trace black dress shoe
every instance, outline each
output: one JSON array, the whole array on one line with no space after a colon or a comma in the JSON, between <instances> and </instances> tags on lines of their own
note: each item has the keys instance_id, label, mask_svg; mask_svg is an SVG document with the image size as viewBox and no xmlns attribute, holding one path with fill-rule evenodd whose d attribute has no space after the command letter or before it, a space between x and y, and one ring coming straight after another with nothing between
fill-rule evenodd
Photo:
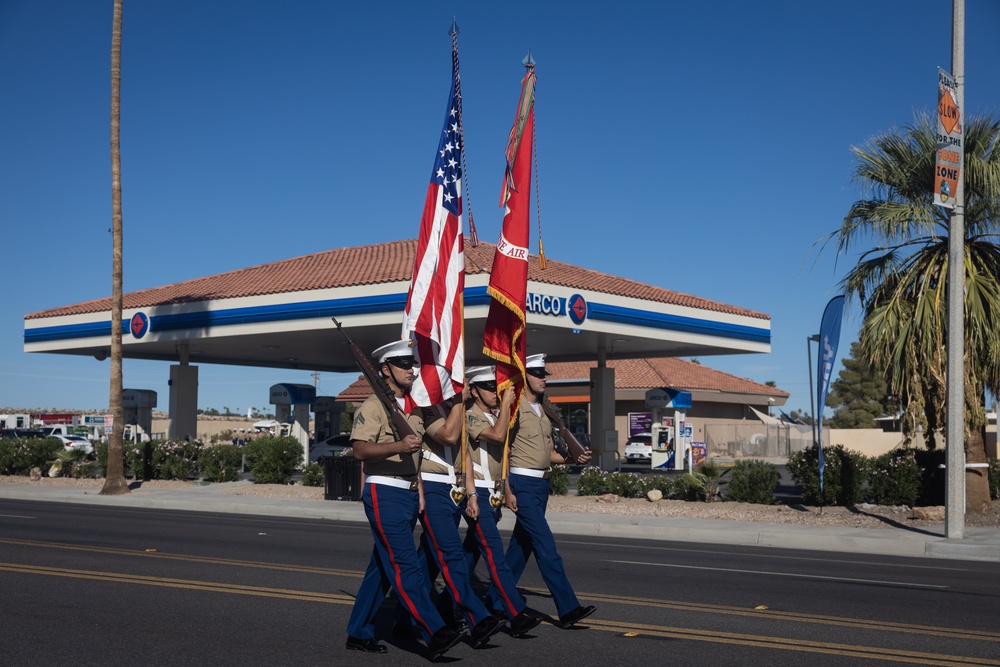
<instances>
[{"instance_id":1,"label":"black dress shoe","mask_svg":"<svg viewBox=\"0 0 1000 667\"><path fill-rule=\"evenodd\" d=\"M467 629L451 626L445 626L435 632L428 644L428 651L432 660L441 656L467 635Z\"/></svg>"},{"instance_id":2,"label":"black dress shoe","mask_svg":"<svg viewBox=\"0 0 1000 667\"><path fill-rule=\"evenodd\" d=\"M596 606L588 606L586 607L580 606L575 609L560 617L558 625L563 629L567 629L576 623L588 617L596 611Z\"/></svg>"},{"instance_id":3,"label":"black dress shoe","mask_svg":"<svg viewBox=\"0 0 1000 667\"><path fill-rule=\"evenodd\" d=\"M522 636L539 625L543 621L541 617L533 614L529 610L525 609L512 619L510 623L510 629L512 637L518 637Z\"/></svg>"},{"instance_id":4,"label":"black dress shoe","mask_svg":"<svg viewBox=\"0 0 1000 667\"><path fill-rule=\"evenodd\" d=\"M490 615L474 626L471 636L473 648L480 648L486 644L492 636L502 629L506 621L496 616Z\"/></svg>"},{"instance_id":5,"label":"black dress shoe","mask_svg":"<svg viewBox=\"0 0 1000 667\"><path fill-rule=\"evenodd\" d=\"M388 649L385 645L378 642L374 638L362 639L348 636L346 643L346 649L360 651L368 653L387 653Z\"/></svg>"}]
</instances>

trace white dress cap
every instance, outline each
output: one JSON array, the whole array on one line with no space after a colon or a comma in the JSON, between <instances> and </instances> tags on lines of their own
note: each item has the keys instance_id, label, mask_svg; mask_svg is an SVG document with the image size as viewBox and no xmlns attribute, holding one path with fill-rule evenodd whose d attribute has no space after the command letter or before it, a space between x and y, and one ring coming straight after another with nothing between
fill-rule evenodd
<instances>
[{"instance_id":1,"label":"white dress cap","mask_svg":"<svg viewBox=\"0 0 1000 667\"><path fill-rule=\"evenodd\" d=\"M552 374L545 370L545 354L530 354L524 361L524 369L541 368L547 376Z\"/></svg>"},{"instance_id":2,"label":"white dress cap","mask_svg":"<svg viewBox=\"0 0 1000 667\"><path fill-rule=\"evenodd\" d=\"M388 358L408 357L413 357L412 344L411 340L407 339L393 342L378 348L372 353L372 358L376 359L380 365Z\"/></svg>"},{"instance_id":3,"label":"white dress cap","mask_svg":"<svg viewBox=\"0 0 1000 667\"><path fill-rule=\"evenodd\" d=\"M476 367L467 368L466 374L467 380L469 384L473 384L481 382L496 381L495 366L478 366Z\"/></svg>"}]
</instances>

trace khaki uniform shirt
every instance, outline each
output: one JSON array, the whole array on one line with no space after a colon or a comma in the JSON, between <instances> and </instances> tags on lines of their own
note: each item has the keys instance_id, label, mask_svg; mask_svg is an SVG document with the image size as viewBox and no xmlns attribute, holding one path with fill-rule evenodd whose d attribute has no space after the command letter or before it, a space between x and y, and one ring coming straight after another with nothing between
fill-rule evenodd
<instances>
[{"instance_id":1,"label":"khaki uniform shirt","mask_svg":"<svg viewBox=\"0 0 1000 667\"><path fill-rule=\"evenodd\" d=\"M544 470L550 468L550 459L554 444L552 436L552 423L538 404L540 416L526 400L522 400L519 407L517 420L512 431L510 453L510 466Z\"/></svg>"},{"instance_id":2,"label":"khaki uniform shirt","mask_svg":"<svg viewBox=\"0 0 1000 667\"><path fill-rule=\"evenodd\" d=\"M437 432L444 427L448 413L441 404L427 408L422 408L425 428L425 433L422 446L424 452L430 452L442 461L448 462L447 457L450 451L452 465L456 474L462 473L461 449L457 444L453 446L446 446L434 438ZM436 474L448 474L447 466L432 460L425 455L421 461L421 472Z\"/></svg>"},{"instance_id":3,"label":"khaki uniform shirt","mask_svg":"<svg viewBox=\"0 0 1000 667\"><path fill-rule=\"evenodd\" d=\"M393 432L388 415L385 408L377 397L373 395L364 401L355 413L351 436L351 440L388 444L394 443L397 439ZM416 475L417 471L414 455L395 454L385 459L377 461L365 461L364 469L365 475L406 476ZM406 420L418 437L423 437L424 433L423 419L418 410L414 414L406 415Z\"/></svg>"},{"instance_id":4,"label":"khaki uniform shirt","mask_svg":"<svg viewBox=\"0 0 1000 667\"><path fill-rule=\"evenodd\" d=\"M474 404L466 413L466 433L469 440L473 464L482 465L481 452L485 450L487 454L489 474L492 481L499 481L502 476L502 469L503 443L492 443L486 440L478 440L479 436L483 431L491 428L495 422L495 417L491 420L478 405ZM481 480L486 478L481 472L475 472L475 478Z\"/></svg>"}]
</instances>

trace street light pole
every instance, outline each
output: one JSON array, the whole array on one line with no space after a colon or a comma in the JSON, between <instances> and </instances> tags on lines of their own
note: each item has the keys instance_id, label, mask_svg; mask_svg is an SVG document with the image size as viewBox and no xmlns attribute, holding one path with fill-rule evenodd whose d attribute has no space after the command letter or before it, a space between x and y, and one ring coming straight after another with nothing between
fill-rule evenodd
<instances>
[{"instance_id":1,"label":"street light pole","mask_svg":"<svg viewBox=\"0 0 1000 667\"><path fill-rule=\"evenodd\" d=\"M816 334L807 337L807 347L809 378L810 402L810 412L812 419L813 444L816 445L817 441L816 420L816 404L813 392L812 362L811 355L811 342L820 342L820 335Z\"/></svg>"},{"instance_id":2,"label":"street light pole","mask_svg":"<svg viewBox=\"0 0 1000 667\"><path fill-rule=\"evenodd\" d=\"M964 357L965 238L964 223L964 191L965 167L963 163L960 170L955 195L955 205L951 212L948 236L947 330L946 435L946 482L945 531L947 539L961 539L964 535L966 493L965 489L966 477L964 393L965 386ZM964 0L953 0L952 52L951 75L955 79L958 111L965 116L964 95Z\"/></svg>"}]
</instances>

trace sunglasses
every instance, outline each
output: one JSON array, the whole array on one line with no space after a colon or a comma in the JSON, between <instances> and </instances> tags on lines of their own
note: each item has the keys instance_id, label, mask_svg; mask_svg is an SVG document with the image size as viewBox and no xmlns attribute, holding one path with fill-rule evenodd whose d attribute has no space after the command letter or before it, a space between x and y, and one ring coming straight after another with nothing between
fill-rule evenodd
<instances>
[{"instance_id":1,"label":"sunglasses","mask_svg":"<svg viewBox=\"0 0 1000 667\"><path fill-rule=\"evenodd\" d=\"M530 368L526 369L526 373L537 378L544 379L550 374L543 368Z\"/></svg>"},{"instance_id":2,"label":"sunglasses","mask_svg":"<svg viewBox=\"0 0 1000 667\"><path fill-rule=\"evenodd\" d=\"M415 365L415 361L414 357L395 357L393 358L387 358L385 361L395 367L406 370L412 369Z\"/></svg>"},{"instance_id":3,"label":"sunglasses","mask_svg":"<svg viewBox=\"0 0 1000 667\"><path fill-rule=\"evenodd\" d=\"M494 393L496 393L497 389L497 384L494 380L493 382L488 381L484 382L477 383L473 386Z\"/></svg>"}]
</instances>

